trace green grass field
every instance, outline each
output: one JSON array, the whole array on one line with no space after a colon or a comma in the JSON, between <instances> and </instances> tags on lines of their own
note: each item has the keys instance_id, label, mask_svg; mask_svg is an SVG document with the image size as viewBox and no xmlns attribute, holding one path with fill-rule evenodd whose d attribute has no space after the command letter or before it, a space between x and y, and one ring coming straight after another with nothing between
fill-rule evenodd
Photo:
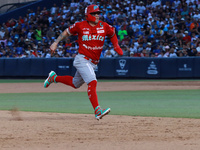
<instances>
[{"instance_id":1,"label":"green grass field","mask_svg":"<svg viewBox=\"0 0 200 150\"><path fill-rule=\"evenodd\" d=\"M165 90L161 91L132 91L110 92L98 92L99 102L103 108L107 106L111 108L111 113L109 114L116 115L145 116L160 117L166 117L189 118L200 118L200 105L199 90ZM0 110L9 110L15 107L22 111L32 111L47 112L70 113L76 113L93 114L93 110L89 100L86 92L72 92L70 93L18 93L0 94ZM5 82L4 80L0 80L0 83L9 83L18 82L21 80L13 80ZM37 82L43 82L43 80L23 80L20 82L28 82L32 81Z\"/></svg>"}]
</instances>

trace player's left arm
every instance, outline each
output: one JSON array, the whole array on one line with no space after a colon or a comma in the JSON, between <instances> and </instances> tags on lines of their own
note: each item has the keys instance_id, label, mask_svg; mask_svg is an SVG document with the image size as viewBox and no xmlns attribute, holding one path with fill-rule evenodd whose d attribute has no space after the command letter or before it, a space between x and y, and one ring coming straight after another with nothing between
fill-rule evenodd
<instances>
[{"instance_id":1,"label":"player's left arm","mask_svg":"<svg viewBox=\"0 0 200 150\"><path fill-rule=\"evenodd\" d=\"M115 28L114 28L111 26L107 24L107 34L111 41L114 47L114 49L119 55L123 55L123 52L118 43L118 40L115 32Z\"/></svg>"},{"instance_id":2,"label":"player's left arm","mask_svg":"<svg viewBox=\"0 0 200 150\"><path fill-rule=\"evenodd\" d=\"M116 34L114 34L114 36L110 38L111 41L114 47L114 49L119 55L123 55L123 52L118 43L118 40Z\"/></svg>"}]
</instances>

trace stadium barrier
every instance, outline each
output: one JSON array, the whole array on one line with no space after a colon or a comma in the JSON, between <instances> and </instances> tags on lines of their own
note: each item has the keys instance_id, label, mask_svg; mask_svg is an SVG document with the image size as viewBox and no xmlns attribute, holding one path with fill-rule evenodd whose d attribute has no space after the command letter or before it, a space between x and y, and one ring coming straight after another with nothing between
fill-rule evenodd
<instances>
[{"instance_id":1,"label":"stadium barrier","mask_svg":"<svg viewBox=\"0 0 200 150\"><path fill-rule=\"evenodd\" d=\"M156 78L160 79L175 78L200 78L200 57L175 58L126 58L121 57L117 58L101 58L97 68L95 71L98 78L147 78L151 79ZM49 59L43 58L24 58L20 59L12 58L0 58L0 77L43 77L47 76L50 71L53 70L59 75L74 75L76 70L73 66L73 58L53 58Z\"/></svg>"}]
</instances>

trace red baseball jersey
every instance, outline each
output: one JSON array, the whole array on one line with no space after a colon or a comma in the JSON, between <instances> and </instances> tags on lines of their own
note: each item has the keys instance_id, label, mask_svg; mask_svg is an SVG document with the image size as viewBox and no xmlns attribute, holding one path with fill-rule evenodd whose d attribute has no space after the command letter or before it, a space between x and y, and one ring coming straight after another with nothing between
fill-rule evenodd
<instances>
[{"instance_id":1,"label":"red baseball jersey","mask_svg":"<svg viewBox=\"0 0 200 150\"><path fill-rule=\"evenodd\" d=\"M103 49L103 47L105 39L106 36L110 37L114 36L115 32L114 28L110 25L109 26L106 22L100 21L99 21L97 25L93 27L86 21L81 21L83 22L78 22L74 24L67 29L67 31L70 35L74 35L78 34L78 40L79 48L78 52L81 54L85 55L85 56L94 60L99 60L101 53L101 52Z\"/></svg>"}]
</instances>

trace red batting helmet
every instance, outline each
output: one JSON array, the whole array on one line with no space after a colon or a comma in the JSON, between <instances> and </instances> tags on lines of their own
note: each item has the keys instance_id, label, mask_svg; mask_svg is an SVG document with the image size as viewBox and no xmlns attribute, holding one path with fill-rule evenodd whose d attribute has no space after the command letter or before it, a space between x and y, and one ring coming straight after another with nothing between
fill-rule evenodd
<instances>
[{"instance_id":1,"label":"red batting helmet","mask_svg":"<svg viewBox=\"0 0 200 150\"><path fill-rule=\"evenodd\" d=\"M94 5L89 5L89 6L85 8L85 12L86 20L89 21L95 22L96 18L90 14L92 13L96 13L97 12L101 13L101 12L98 6L93 4Z\"/></svg>"}]
</instances>

